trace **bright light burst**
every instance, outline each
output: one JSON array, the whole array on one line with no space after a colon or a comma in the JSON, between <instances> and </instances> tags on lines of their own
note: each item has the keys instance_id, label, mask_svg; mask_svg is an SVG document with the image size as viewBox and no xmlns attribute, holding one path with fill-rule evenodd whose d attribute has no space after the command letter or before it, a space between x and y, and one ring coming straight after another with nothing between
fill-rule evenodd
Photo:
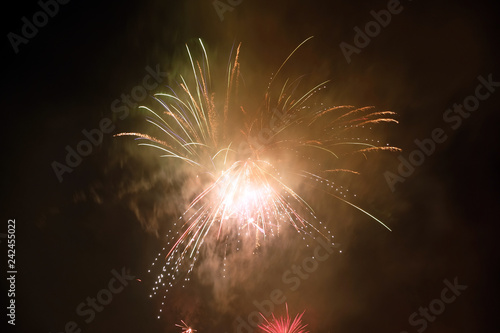
<instances>
[{"instance_id":1,"label":"bright light burst","mask_svg":"<svg viewBox=\"0 0 500 333\"><path fill-rule=\"evenodd\" d=\"M293 320L289 317L288 307L286 304L286 317L282 317L276 318L273 312L272 316L272 320L268 320L265 316L261 314L264 319L264 322L258 326L260 329L266 333L306 333L310 332L306 330L307 324L302 324L302 317L305 311L299 314L297 314Z\"/></svg>"},{"instance_id":2,"label":"bright light burst","mask_svg":"<svg viewBox=\"0 0 500 333\"><path fill-rule=\"evenodd\" d=\"M277 87L278 76L289 59L310 37L293 51L270 79L260 108L246 110L238 100L238 91L241 85L240 65L239 61L240 45L230 57L225 80L216 82L217 90L213 88L209 61L204 44L199 39L199 58L193 57L191 48L186 47L191 69L188 77L180 76L177 86L153 96L156 107L140 106L147 115L146 121L151 125L151 134L128 132L116 136L134 136L140 145L160 150L161 157L170 159L173 165L187 172L197 182L196 195L167 236L167 244L152 265L160 261L163 270L158 276L151 296L156 295L160 288L167 293L177 280L187 281L206 239L223 244L224 272L226 255L241 248L243 239L253 239L258 247L260 241L271 236L279 236L281 227L289 225L303 235L324 237L330 241L333 237L322 222L317 220L313 209L297 191L322 186L322 191L360 210L390 230L384 223L352 203L348 189L334 183L333 177L340 172L356 172L342 167L341 161L347 156L369 153L382 150L397 151L395 147L383 146L376 139L364 139L362 134L380 123L396 122L391 111L377 112L371 107L357 108L350 106L324 106L316 96L326 87L327 81L320 83L309 89L303 89L300 83L301 79L286 79L283 85ZM220 92L221 84L225 88Z\"/></svg>"},{"instance_id":3,"label":"bright light burst","mask_svg":"<svg viewBox=\"0 0 500 333\"><path fill-rule=\"evenodd\" d=\"M182 333L193 333L198 331L192 328L188 325L182 320L181 319L181 324L175 324L176 327L178 327L182 329Z\"/></svg>"}]
</instances>

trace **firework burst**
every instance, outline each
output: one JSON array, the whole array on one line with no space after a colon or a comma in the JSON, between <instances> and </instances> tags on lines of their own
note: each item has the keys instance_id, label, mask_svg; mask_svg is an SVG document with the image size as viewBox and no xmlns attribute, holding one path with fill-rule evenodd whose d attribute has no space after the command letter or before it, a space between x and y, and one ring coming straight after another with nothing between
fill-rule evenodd
<instances>
[{"instance_id":1,"label":"firework burst","mask_svg":"<svg viewBox=\"0 0 500 333\"><path fill-rule=\"evenodd\" d=\"M333 179L339 173L355 171L341 167L341 161L354 154L369 154L380 150L398 151L396 147L383 146L376 139L362 139L359 133L379 124L395 122L391 111L378 112L372 107L356 108L352 106L326 106L318 100L318 94L326 87L327 81L315 85L309 89L302 89L299 78L295 80L286 79L284 84L277 86L278 76L290 58L308 39L292 52L271 78L259 107L248 110L238 102L240 83L240 45L231 54L225 80L216 84L224 84L223 91L214 92L208 56L204 45L200 39L196 58L190 47L185 46L191 67L189 76L180 76L176 86L153 96L155 107L141 106L151 127L149 134L132 132L116 134L118 136L134 136L140 146L150 147L160 152L160 156L171 160L173 165L190 173L190 177L196 179L196 195L190 202L184 214L174 223L167 237L167 244L152 265L160 263L162 267L154 286L152 296L157 294L161 288L166 292L179 280L187 281L200 254L200 249L207 240L223 244L224 267L227 255L242 248L244 240L252 240L257 247L263 239L279 235L284 226L291 226L303 236L322 237L332 241L329 230L317 219L314 211L299 192L308 184L313 189L320 185L325 192L363 212L390 230L383 222L351 202L348 189L336 184Z\"/></svg>"},{"instance_id":2,"label":"firework burst","mask_svg":"<svg viewBox=\"0 0 500 333\"><path fill-rule=\"evenodd\" d=\"M198 331L192 328L188 325L182 320L181 319L181 324L175 324L175 326L180 328L182 329L182 333L193 333Z\"/></svg>"},{"instance_id":3,"label":"firework burst","mask_svg":"<svg viewBox=\"0 0 500 333\"><path fill-rule=\"evenodd\" d=\"M281 317L277 318L273 312L271 321L269 320L262 314L260 315L264 318L264 322L258 326L263 332L268 333L310 333L306 329L307 325L302 323L302 317L305 311L299 314L297 314L293 320L289 317L288 307L286 304L286 317Z\"/></svg>"}]
</instances>

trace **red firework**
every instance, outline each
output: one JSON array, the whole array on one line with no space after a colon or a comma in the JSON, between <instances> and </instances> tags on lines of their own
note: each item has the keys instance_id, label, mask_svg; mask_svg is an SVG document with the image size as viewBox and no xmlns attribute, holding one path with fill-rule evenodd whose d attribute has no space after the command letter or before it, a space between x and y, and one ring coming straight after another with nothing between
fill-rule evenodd
<instances>
[{"instance_id":1,"label":"red firework","mask_svg":"<svg viewBox=\"0 0 500 333\"><path fill-rule=\"evenodd\" d=\"M265 322L258 326L261 330L267 333L310 333L305 329L307 325L302 323L302 317L305 311L305 310L301 313L296 315L292 321L288 312L288 307L286 304L286 317L282 316L278 318L272 313L272 320L268 320L265 316L261 314L265 321Z\"/></svg>"}]
</instances>

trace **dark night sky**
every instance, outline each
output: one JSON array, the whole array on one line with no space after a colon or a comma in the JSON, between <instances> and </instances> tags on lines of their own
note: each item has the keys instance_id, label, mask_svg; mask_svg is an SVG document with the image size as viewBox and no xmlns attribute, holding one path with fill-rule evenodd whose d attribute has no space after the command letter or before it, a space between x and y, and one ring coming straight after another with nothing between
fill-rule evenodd
<instances>
[{"instance_id":1,"label":"dark night sky","mask_svg":"<svg viewBox=\"0 0 500 333\"><path fill-rule=\"evenodd\" d=\"M444 279L455 279L469 287L430 324L424 332L497 332L498 265L497 234L499 125L500 88L454 131L442 119L444 111L474 92L480 75L500 82L497 15L493 5L485 1L402 1L403 9L348 65L338 45L342 42L353 43L355 25L362 27L371 20L370 11L386 9L388 1L243 1L220 20L210 1L106 1L72 1L60 7L58 13L15 55L6 35L10 32L20 33L23 16L31 17L40 7L34 0L2 8L3 41L2 104L3 111L2 216L0 233L7 233L7 219L16 218L16 260L18 272L16 284L16 328L18 332L63 332L67 322L76 321L83 332L181 332L173 325L186 318L200 332L235 332L233 321L255 310L252 301L266 299L274 288L284 289L291 312L306 310L304 320L312 332L418 332L407 317L440 296ZM163 244L156 235L142 226L127 197L117 195L118 184L148 179L148 172L159 164L142 162L140 157L118 157L125 149L109 134L60 184L51 167L53 160L64 161L66 144L74 147L82 138L82 130L97 127L101 118L112 117L111 102L141 82L147 66L157 66L174 75L184 43L202 37L215 61L224 64L233 42L242 42L242 73L250 85L265 81L294 47L309 36L315 36L296 61L294 69L331 80L332 99L336 104L367 105L396 112L400 124L384 134L387 141L402 148L405 157L416 147L413 140L427 138L435 127L445 128L448 139L392 193L384 181L384 171L397 169L397 154L383 156L363 166L363 178L369 182L360 191L362 206L381 215L394 231L390 234L373 221L337 203L318 205L327 216L343 216L331 223L343 253L331 255L295 292L280 280L283 272L306 256L298 250L276 252L258 272L251 272L253 282L232 311L216 308L210 284L195 280L188 290L175 292L164 320L156 320L157 305L148 298L151 279L145 272ZM143 282L133 281L88 324L75 311L77 305L107 286L113 271L124 267ZM150 188L136 204L146 219L157 219L152 209L158 189ZM133 129L133 118L121 121L114 118L115 132ZM6 275L6 240L0 243L2 255L2 276ZM176 216L161 219L160 234ZM3 306L7 305L6 286L2 284Z\"/></svg>"}]
</instances>

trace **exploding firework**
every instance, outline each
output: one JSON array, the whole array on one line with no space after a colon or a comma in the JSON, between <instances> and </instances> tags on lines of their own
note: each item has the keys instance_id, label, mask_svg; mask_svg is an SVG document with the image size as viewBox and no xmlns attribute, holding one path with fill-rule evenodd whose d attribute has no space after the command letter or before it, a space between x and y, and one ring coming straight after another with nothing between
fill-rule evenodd
<instances>
[{"instance_id":1,"label":"exploding firework","mask_svg":"<svg viewBox=\"0 0 500 333\"><path fill-rule=\"evenodd\" d=\"M175 324L176 327L178 327L182 329L182 333L193 333L198 331L192 328L188 325L182 320L181 319L181 324Z\"/></svg>"},{"instance_id":2,"label":"exploding firework","mask_svg":"<svg viewBox=\"0 0 500 333\"><path fill-rule=\"evenodd\" d=\"M217 81L216 87L224 86L223 92L213 89L212 76L206 48L200 39L198 46L198 57L194 57L191 47L186 46L190 67L190 76L180 76L176 86L153 96L155 107L141 106L151 127L149 134L132 132L121 133L116 136L134 136L140 146L150 147L160 152L162 157L170 159L173 166L188 173L196 193L182 216L173 224L165 247L152 264L160 262L162 266L151 295L156 295L161 288L165 293L179 280L187 281L200 254L200 250L207 240L222 244L221 257L225 260L228 254L241 250L245 242L254 242L254 247L267 238L280 235L282 228L289 225L303 236L323 237L332 242L332 237L324 224L316 218L315 212L302 195L306 188L314 189L321 185L323 191L363 212L390 230L384 223L352 202L348 189L334 183L334 176L342 172L357 173L342 167L341 161L355 154L366 155L380 150L397 151L398 147L384 146L374 139L365 139L359 134L378 124L396 122L391 111L376 112L373 107L356 108L352 106L325 106L317 97L329 81L303 89L299 78L294 80L287 79L283 85L277 85L277 78L290 58L308 38L290 54L269 81L261 105L248 111L238 100L240 83L240 45L231 53L225 80Z\"/></svg>"},{"instance_id":3,"label":"exploding firework","mask_svg":"<svg viewBox=\"0 0 500 333\"><path fill-rule=\"evenodd\" d=\"M306 330L307 324L302 324L302 317L305 311L299 314L297 314L293 320L289 317L288 307L286 304L286 317L282 317L276 318L273 312L271 321L269 320L262 314L260 315L264 318L264 322L258 326L263 332L268 333L306 333L310 332Z\"/></svg>"}]
</instances>

